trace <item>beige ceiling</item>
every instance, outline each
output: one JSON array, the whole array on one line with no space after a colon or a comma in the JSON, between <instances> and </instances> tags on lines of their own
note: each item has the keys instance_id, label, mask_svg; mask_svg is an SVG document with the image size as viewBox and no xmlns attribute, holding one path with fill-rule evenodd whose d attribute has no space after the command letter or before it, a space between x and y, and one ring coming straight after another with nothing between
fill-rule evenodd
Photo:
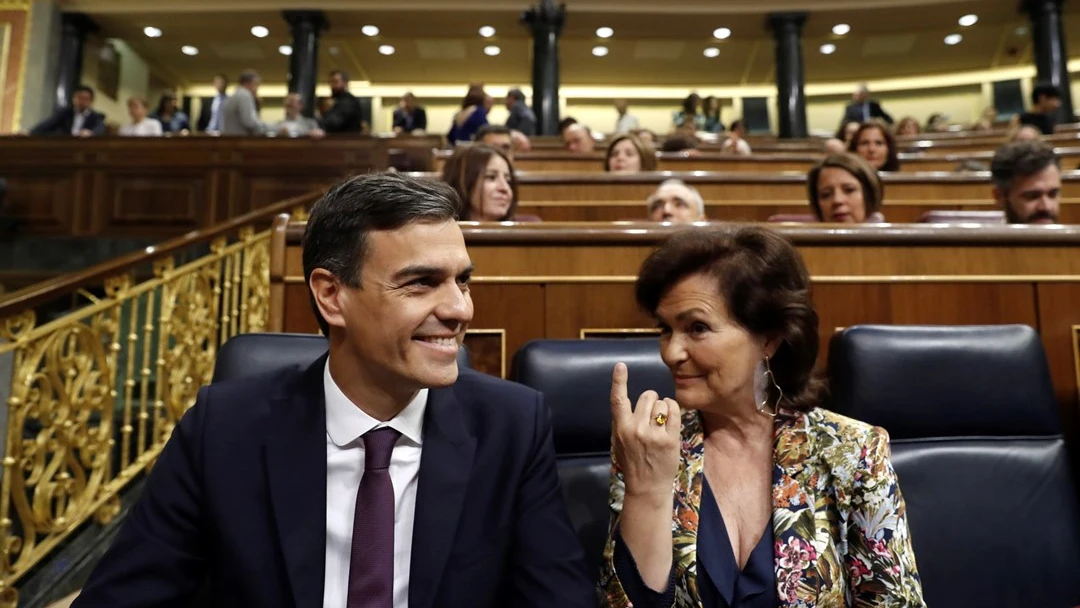
<instances>
[{"instance_id":1,"label":"beige ceiling","mask_svg":"<svg viewBox=\"0 0 1080 608\"><path fill-rule=\"evenodd\" d=\"M762 5L772 8L843 6L849 0L819 0L812 3L783 0L675 0L662 3L633 0L569 0L567 23L561 41L562 84L569 85L706 85L769 84L774 81L773 44ZM804 34L804 59L808 82L853 81L1031 64L1030 28L1012 0L949 1L913 0L858 0L859 5L870 8L810 11ZM322 36L319 71L341 68L352 72L354 79L380 84L410 83L457 84L473 81L528 84L531 71L531 40L528 32L519 22L520 8L535 0L486 0L481 2L401 0L378 3L385 10L327 8L330 30ZM181 84L205 83L218 71L233 75L246 68L258 69L267 81L284 81L288 59L278 53L278 46L289 43L288 28L277 8L221 11L228 7L273 5L267 0L223 0L211 3L132 2L128 0L73 0L66 5L89 13L102 28L101 35L124 39L169 80ZM1080 6L1075 2L1065 2L1066 39L1080 46ZM959 28L956 18L971 12L981 17L974 27ZM595 29L601 26L614 27L616 36L606 42L596 38ZM852 25L852 33L838 38L829 31L839 21ZM165 35L154 40L143 36L142 29L149 24L161 28ZM734 33L724 42L712 39L712 30L723 25ZM248 32L253 25L267 25L272 34L259 40ZM958 46L945 46L942 38L957 31L965 37ZM482 24L496 27L497 35L488 41L477 34ZM359 32L365 23L379 26L381 33L372 39ZM592 57L591 47L603 43L610 47L609 56ZM817 50L825 41L837 44L837 52L826 57ZM179 51L185 43L199 47L200 55L188 58ZM487 44L497 44L503 52L495 58L481 52ZM720 48L719 58L705 58L701 52L709 45ZM381 56L376 49L385 43L397 48L393 56ZM328 8L345 3L331 0L318 4ZM752 3L759 12L745 12ZM351 1L351 7L370 3ZM441 10L422 7L437 4Z\"/></svg>"}]
</instances>

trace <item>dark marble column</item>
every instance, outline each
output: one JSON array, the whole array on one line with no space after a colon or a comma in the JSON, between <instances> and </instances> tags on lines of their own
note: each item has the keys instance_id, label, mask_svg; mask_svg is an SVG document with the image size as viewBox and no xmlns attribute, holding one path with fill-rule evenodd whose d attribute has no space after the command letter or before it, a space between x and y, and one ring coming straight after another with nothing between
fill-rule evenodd
<instances>
[{"instance_id":1,"label":"dark marble column","mask_svg":"<svg viewBox=\"0 0 1080 608\"><path fill-rule=\"evenodd\" d=\"M87 35L99 29L97 25L86 15L79 13L64 13L61 17L61 36L58 63L58 73L55 104L56 108L66 107L71 104L71 99L74 89L81 84L84 48Z\"/></svg>"},{"instance_id":2,"label":"dark marble column","mask_svg":"<svg viewBox=\"0 0 1080 608\"><path fill-rule=\"evenodd\" d=\"M1061 6L1064 0L1025 0L1024 7L1030 16L1034 59L1037 70L1037 82L1055 85L1061 92L1061 105L1058 117L1059 122L1072 122L1074 113L1071 95L1070 80L1067 64L1068 56L1063 27Z\"/></svg>"},{"instance_id":3,"label":"dark marble column","mask_svg":"<svg viewBox=\"0 0 1080 608\"><path fill-rule=\"evenodd\" d=\"M284 19L290 24L292 40L291 44L292 52L289 58L289 66L288 89L290 93L299 93L303 101L303 116L313 117L316 109L315 89L318 78L318 45L321 32L327 29L328 25L324 12L316 10L287 10L282 12Z\"/></svg>"},{"instance_id":4,"label":"dark marble column","mask_svg":"<svg viewBox=\"0 0 1080 608\"><path fill-rule=\"evenodd\" d=\"M532 79L533 99L532 107L538 121L537 133L541 135L556 135L559 121L559 41L566 14L565 4L556 6L553 0L541 0L539 4L526 10L520 20L532 33L534 46Z\"/></svg>"},{"instance_id":5,"label":"dark marble column","mask_svg":"<svg viewBox=\"0 0 1080 608\"><path fill-rule=\"evenodd\" d=\"M785 13L773 13L768 16L768 24L774 35L775 47L779 133L779 138L807 138L808 132L804 85L805 81L801 41L802 28L806 20L806 12L787 12Z\"/></svg>"}]
</instances>

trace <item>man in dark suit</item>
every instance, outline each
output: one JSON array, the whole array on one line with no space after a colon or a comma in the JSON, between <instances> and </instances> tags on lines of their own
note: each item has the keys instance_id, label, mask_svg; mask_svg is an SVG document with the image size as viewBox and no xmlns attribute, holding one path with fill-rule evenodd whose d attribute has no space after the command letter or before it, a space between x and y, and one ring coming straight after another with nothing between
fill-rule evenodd
<instances>
[{"instance_id":1,"label":"man in dark suit","mask_svg":"<svg viewBox=\"0 0 1080 608\"><path fill-rule=\"evenodd\" d=\"M56 110L54 114L37 125L30 130L30 135L52 135L86 137L105 134L105 115L93 110L94 92L92 88L81 84L73 90L71 105Z\"/></svg>"},{"instance_id":2,"label":"man in dark suit","mask_svg":"<svg viewBox=\"0 0 1080 608\"><path fill-rule=\"evenodd\" d=\"M869 97L869 91L866 85L864 84L858 87L853 95L853 102L846 107L842 123L852 121L862 123L868 122L874 119L880 119L889 124L893 124L893 118L881 108L880 104Z\"/></svg>"},{"instance_id":3,"label":"man in dark suit","mask_svg":"<svg viewBox=\"0 0 1080 608\"><path fill-rule=\"evenodd\" d=\"M343 70L335 70L330 73L329 82L332 94L333 106L321 116L321 124L324 131L328 133L359 133L362 127L361 123L362 119L359 100L348 91L349 76Z\"/></svg>"},{"instance_id":4,"label":"man in dark suit","mask_svg":"<svg viewBox=\"0 0 1080 608\"><path fill-rule=\"evenodd\" d=\"M116 541L95 570L73 607L188 606L198 586L208 581L211 606L384 608L595 607L595 590L583 571L583 554L569 522L559 488L548 410L534 390L457 367L456 355L474 311L468 285L472 267L456 217L459 200L446 184L397 174L356 176L335 187L312 209L303 242L303 264L317 320L329 339L329 353L305 370L285 370L259 378L203 387L193 408L181 419Z\"/></svg>"},{"instance_id":5,"label":"man in dark suit","mask_svg":"<svg viewBox=\"0 0 1080 608\"><path fill-rule=\"evenodd\" d=\"M407 92L402 98L399 107L393 112L393 131L397 134L408 134L418 131L426 131L427 123L426 110L417 104L415 97L411 92Z\"/></svg>"},{"instance_id":6,"label":"man in dark suit","mask_svg":"<svg viewBox=\"0 0 1080 608\"><path fill-rule=\"evenodd\" d=\"M206 97L202 99L200 114L197 124L197 130L204 132L220 132L222 128L221 110L228 98L226 91L229 79L223 74L217 74L212 81L216 94L212 97Z\"/></svg>"}]
</instances>

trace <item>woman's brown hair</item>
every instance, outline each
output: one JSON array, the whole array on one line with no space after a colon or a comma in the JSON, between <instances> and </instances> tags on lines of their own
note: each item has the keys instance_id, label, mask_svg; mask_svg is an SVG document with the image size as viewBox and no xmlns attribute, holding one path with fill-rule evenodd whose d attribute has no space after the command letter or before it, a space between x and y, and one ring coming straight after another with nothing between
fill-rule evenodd
<instances>
[{"instance_id":1,"label":"woman's brown hair","mask_svg":"<svg viewBox=\"0 0 1080 608\"><path fill-rule=\"evenodd\" d=\"M857 154L858 142L863 132L870 129L877 129L881 131L886 142L887 148L887 157L885 163L880 169L882 171L898 171L900 167L895 136L887 125L878 121L870 121L862 124L853 136L848 145L848 151Z\"/></svg>"},{"instance_id":2,"label":"woman's brown hair","mask_svg":"<svg viewBox=\"0 0 1080 608\"><path fill-rule=\"evenodd\" d=\"M633 144L637 151L641 160L641 171L655 171L657 167L657 157L653 146L634 135L626 133L615 137L610 143L607 149L604 164L604 172L610 172L610 160L616 145L621 141L628 140Z\"/></svg>"},{"instance_id":3,"label":"woman's brown hair","mask_svg":"<svg viewBox=\"0 0 1080 608\"><path fill-rule=\"evenodd\" d=\"M829 154L808 172L807 179L808 196L810 205L819 222L825 218L820 205L818 190L818 184L821 172L825 168L830 167L843 169L857 179L861 185L865 212L865 221L868 221L871 215L880 212L883 202L884 186L876 170L862 157L852 153Z\"/></svg>"},{"instance_id":4,"label":"woman's brown hair","mask_svg":"<svg viewBox=\"0 0 1080 608\"><path fill-rule=\"evenodd\" d=\"M499 156L506 162L510 172L510 183L512 200L506 215L497 221L510 221L514 216L518 202L518 185L513 164L503 152L486 144L477 143L467 146L459 147L445 164L442 173L442 180L456 190L461 201L461 207L459 211L459 221L471 221L471 208L472 194L480 184L492 156Z\"/></svg>"},{"instance_id":5,"label":"woman's brown hair","mask_svg":"<svg viewBox=\"0 0 1080 608\"><path fill-rule=\"evenodd\" d=\"M805 412L820 404L826 384L813 373L819 348L818 316L811 297L809 276L803 260L793 245L777 232L755 225L730 225L708 230L686 230L675 233L647 258L641 267L635 287L636 301L643 310L654 316L662 298L676 283L691 275L702 273L715 279L718 293L732 318L751 334L781 342L770 360L771 370L782 392L780 407ZM777 396L771 386L769 400L775 400Z\"/></svg>"}]
</instances>

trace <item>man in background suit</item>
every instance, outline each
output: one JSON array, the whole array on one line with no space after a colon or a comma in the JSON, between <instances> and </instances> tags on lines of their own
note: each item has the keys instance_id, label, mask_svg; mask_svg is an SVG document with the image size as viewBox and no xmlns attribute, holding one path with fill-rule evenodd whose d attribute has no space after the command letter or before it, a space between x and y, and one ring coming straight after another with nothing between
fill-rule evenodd
<instances>
[{"instance_id":1,"label":"man in background suit","mask_svg":"<svg viewBox=\"0 0 1080 608\"><path fill-rule=\"evenodd\" d=\"M881 108L880 104L869 97L869 91L867 85L863 84L858 87L853 95L853 102L846 107L844 116L842 122L854 121L861 123L869 122L874 119L881 119L889 124L893 124L893 118Z\"/></svg>"},{"instance_id":2,"label":"man in background suit","mask_svg":"<svg viewBox=\"0 0 1080 608\"><path fill-rule=\"evenodd\" d=\"M303 241L303 265L318 323L329 339L329 352L309 367L207 386L173 432L115 543L96 568L73 608L188 606L198 586L209 579L211 606L417 608L455 607L580 608L596 605L595 590L584 574L582 551L571 527L560 492L549 415L540 394L523 386L457 367L456 357L474 310L468 286L472 267L456 217L459 200L444 183L398 174L374 174L351 178L330 190L312 209Z\"/></svg>"},{"instance_id":3,"label":"man in background suit","mask_svg":"<svg viewBox=\"0 0 1080 608\"><path fill-rule=\"evenodd\" d=\"M232 96L228 98L221 108L221 134L228 135L265 136L270 128L260 120L256 95L262 79L257 72L249 70L242 73L239 78L238 85Z\"/></svg>"},{"instance_id":4,"label":"man in background suit","mask_svg":"<svg viewBox=\"0 0 1080 608\"><path fill-rule=\"evenodd\" d=\"M361 129L361 110L359 101L348 89L349 75L341 70L335 70L330 73L329 84L332 92L333 106L326 112L322 114L321 124L324 131L328 133L359 133Z\"/></svg>"},{"instance_id":5,"label":"man in background suit","mask_svg":"<svg viewBox=\"0 0 1080 608\"><path fill-rule=\"evenodd\" d=\"M94 90L90 87L83 84L74 89L70 105L56 110L54 114L37 125L30 130L30 135L52 135L86 137L105 134L105 118L104 114L94 111L92 107L94 99Z\"/></svg>"},{"instance_id":6,"label":"man in background suit","mask_svg":"<svg viewBox=\"0 0 1080 608\"><path fill-rule=\"evenodd\" d=\"M203 98L199 118L197 124L198 131L215 133L221 131L221 109L227 99L226 90L228 83L227 77L223 74L218 74L213 78L213 83L216 93L213 97Z\"/></svg>"},{"instance_id":7,"label":"man in background suit","mask_svg":"<svg viewBox=\"0 0 1080 608\"><path fill-rule=\"evenodd\" d=\"M416 103L416 97L410 92L408 92L402 97L399 108L395 109L393 116L393 131L398 134L408 134L418 131L426 131L427 127L426 109Z\"/></svg>"}]
</instances>

